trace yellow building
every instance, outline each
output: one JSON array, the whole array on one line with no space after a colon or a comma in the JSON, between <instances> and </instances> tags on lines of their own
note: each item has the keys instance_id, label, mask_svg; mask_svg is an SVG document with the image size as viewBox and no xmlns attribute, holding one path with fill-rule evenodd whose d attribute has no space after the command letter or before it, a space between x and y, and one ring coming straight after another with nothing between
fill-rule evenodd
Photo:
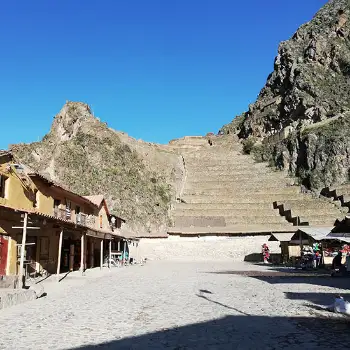
<instances>
[{"instance_id":1,"label":"yellow building","mask_svg":"<svg viewBox=\"0 0 350 350\"><path fill-rule=\"evenodd\" d=\"M42 275L79 269L84 270L101 264L111 248L111 241L122 239L112 229L109 220L109 211L103 196L96 196L82 197L62 186L33 171L28 167L22 164L17 164L10 152L0 151L0 275L10 275L23 274L27 276L38 274ZM24 244L23 269L20 268L21 260L21 248L24 237ZM27 224L27 230L22 228Z\"/></svg>"}]
</instances>

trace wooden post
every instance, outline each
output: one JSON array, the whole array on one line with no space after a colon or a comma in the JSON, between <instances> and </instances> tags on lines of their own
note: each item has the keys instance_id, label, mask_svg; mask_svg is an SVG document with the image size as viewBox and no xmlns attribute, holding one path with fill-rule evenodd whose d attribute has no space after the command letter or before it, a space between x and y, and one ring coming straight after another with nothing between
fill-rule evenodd
<instances>
[{"instance_id":1,"label":"wooden post","mask_svg":"<svg viewBox=\"0 0 350 350\"><path fill-rule=\"evenodd\" d=\"M74 250L75 250L74 244L72 244L70 245L69 262L69 270L71 273L74 269L74 258L75 254Z\"/></svg>"},{"instance_id":2,"label":"wooden post","mask_svg":"<svg viewBox=\"0 0 350 350\"><path fill-rule=\"evenodd\" d=\"M28 217L28 213L24 213L24 221L22 239L21 252L20 261L19 280L19 285L21 285L23 289L25 285L25 281L23 281L23 277L24 259L25 250L26 240L27 229ZM25 275L24 278L25 280Z\"/></svg>"},{"instance_id":3,"label":"wooden post","mask_svg":"<svg viewBox=\"0 0 350 350\"><path fill-rule=\"evenodd\" d=\"M124 240L123 253L123 262L124 266L126 262L125 260L126 246L126 242L128 241Z\"/></svg>"},{"instance_id":4,"label":"wooden post","mask_svg":"<svg viewBox=\"0 0 350 350\"><path fill-rule=\"evenodd\" d=\"M103 238L101 241L100 247L101 245L100 258L100 269L102 269L103 265Z\"/></svg>"},{"instance_id":5,"label":"wooden post","mask_svg":"<svg viewBox=\"0 0 350 350\"><path fill-rule=\"evenodd\" d=\"M59 281L60 268L61 264L61 255L62 249L63 233L63 227L60 232L59 239L58 253L57 270L57 281Z\"/></svg>"},{"instance_id":6,"label":"wooden post","mask_svg":"<svg viewBox=\"0 0 350 350\"><path fill-rule=\"evenodd\" d=\"M94 266L94 239L91 239L90 250L91 248L90 257L90 267L93 268Z\"/></svg>"},{"instance_id":7,"label":"wooden post","mask_svg":"<svg viewBox=\"0 0 350 350\"><path fill-rule=\"evenodd\" d=\"M84 250L85 252L84 247L84 233L82 233L81 236L81 257L80 268L82 275L84 272Z\"/></svg>"},{"instance_id":8,"label":"wooden post","mask_svg":"<svg viewBox=\"0 0 350 350\"><path fill-rule=\"evenodd\" d=\"M112 240L109 240L109 260L108 265L110 269L111 266L112 251L111 246L112 248Z\"/></svg>"},{"instance_id":9,"label":"wooden post","mask_svg":"<svg viewBox=\"0 0 350 350\"><path fill-rule=\"evenodd\" d=\"M139 241L136 241L135 245L136 243L136 264L138 264L139 260Z\"/></svg>"},{"instance_id":10,"label":"wooden post","mask_svg":"<svg viewBox=\"0 0 350 350\"><path fill-rule=\"evenodd\" d=\"M118 240L118 249L117 247L118 251L119 252L121 248L120 243L122 241Z\"/></svg>"}]
</instances>

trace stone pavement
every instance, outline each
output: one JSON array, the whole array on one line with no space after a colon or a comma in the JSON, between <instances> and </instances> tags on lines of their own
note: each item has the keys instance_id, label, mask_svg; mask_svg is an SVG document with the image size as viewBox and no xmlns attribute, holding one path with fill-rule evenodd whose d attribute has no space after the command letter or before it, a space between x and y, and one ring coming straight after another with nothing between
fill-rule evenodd
<instances>
[{"instance_id":1,"label":"stone pavement","mask_svg":"<svg viewBox=\"0 0 350 350\"><path fill-rule=\"evenodd\" d=\"M253 265L245 263L213 262L182 263L178 262L149 262L144 266L132 266L103 272L101 277L95 272L87 276L68 279L55 290L55 285L51 284L46 297L0 311L0 349L92 349L98 344L104 349L281 349L309 349L348 348L349 324L347 318L320 311L316 305L331 303L335 294L340 292L347 298L350 284L347 280L333 279L326 276L310 276L283 270L276 271L270 267Z\"/></svg>"}]
</instances>

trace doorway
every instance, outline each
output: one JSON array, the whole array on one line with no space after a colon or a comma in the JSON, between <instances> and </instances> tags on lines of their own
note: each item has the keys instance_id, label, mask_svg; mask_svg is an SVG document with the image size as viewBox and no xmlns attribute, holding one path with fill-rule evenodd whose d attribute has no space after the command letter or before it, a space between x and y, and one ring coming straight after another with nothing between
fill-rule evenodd
<instances>
[{"instance_id":1,"label":"doorway","mask_svg":"<svg viewBox=\"0 0 350 350\"><path fill-rule=\"evenodd\" d=\"M2 275L6 275L7 258L8 254L8 237L6 236L0 235L0 276Z\"/></svg>"}]
</instances>

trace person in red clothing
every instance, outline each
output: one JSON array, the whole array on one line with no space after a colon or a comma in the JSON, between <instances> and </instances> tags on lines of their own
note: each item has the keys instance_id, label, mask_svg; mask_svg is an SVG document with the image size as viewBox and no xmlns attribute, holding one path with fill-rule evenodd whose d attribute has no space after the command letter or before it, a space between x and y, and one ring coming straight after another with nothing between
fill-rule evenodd
<instances>
[{"instance_id":1,"label":"person in red clothing","mask_svg":"<svg viewBox=\"0 0 350 350\"><path fill-rule=\"evenodd\" d=\"M262 251L263 259L264 263L268 263L269 257L270 259L270 254L269 249L266 243L265 242L262 246Z\"/></svg>"}]
</instances>

